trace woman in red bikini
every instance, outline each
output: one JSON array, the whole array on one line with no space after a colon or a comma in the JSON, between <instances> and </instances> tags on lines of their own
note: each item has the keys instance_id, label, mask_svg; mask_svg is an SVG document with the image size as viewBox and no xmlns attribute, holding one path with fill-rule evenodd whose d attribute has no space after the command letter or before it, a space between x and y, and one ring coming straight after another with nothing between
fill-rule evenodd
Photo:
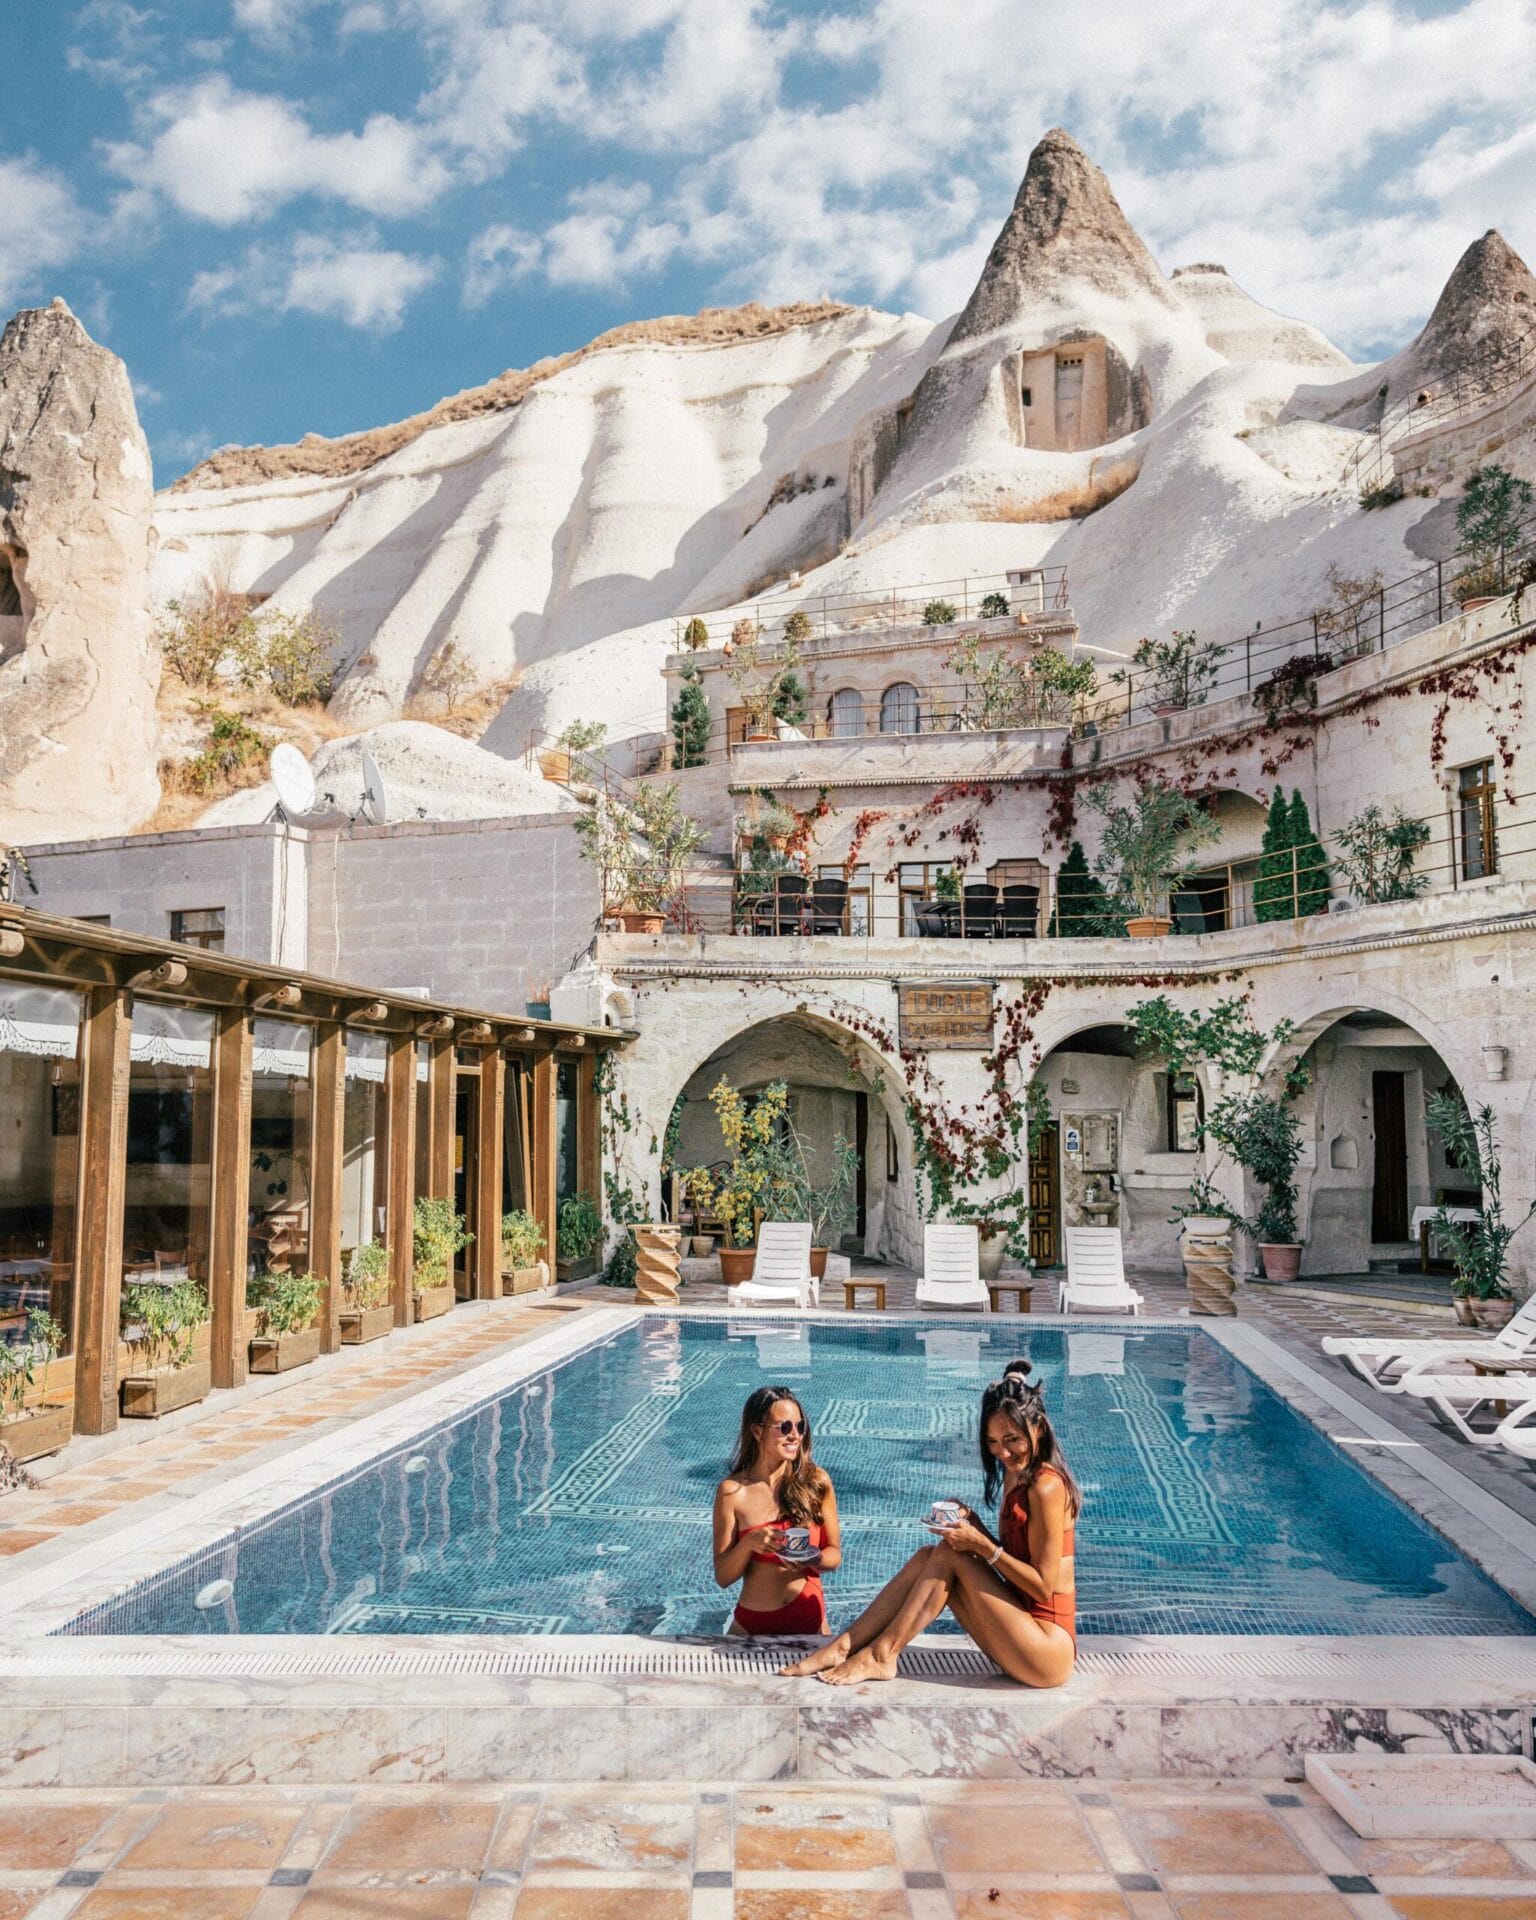
<instances>
[{"instance_id":1,"label":"woman in red bikini","mask_svg":"<svg viewBox=\"0 0 1536 1920\"><path fill-rule=\"evenodd\" d=\"M811 1431L800 1403L782 1386L758 1388L745 1402L738 1444L727 1476L718 1486L714 1508L714 1572L721 1588L744 1582L730 1631L737 1634L813 1636L827 1633L821 1574L841 1564L840 1535L835 1495L829 1475L811 1459ZM788 1527L807 1528L813 1555L805 1559L786 1559L780 1551Z\"/></svg>"},{"instance_id":2,"label":"woman in red bikini","mask_svg":"<svg viewBox=\"0 0 1536 1920\"><path fill-rule=\"evenodd\" d=\"M895 1678L899 1652L948 1606L973 1641L1009 1676L1030 1687L1053 1688L1070 1678L1075 1658L1075 1522L1082 1499L1063 1458L1038 1386L1029 1383L1030 1363L1016 1360L982 1395L980 1447L987 1503L1001 1494L999 1535L994 1537L973 1511L962 1504L959 1524L930 1530L940 1533L940 1544L919 1550L847 1631L817 1652L782 1671L789 1676L814 1675L835 1686Z\"/></svg>"}]
</instances>

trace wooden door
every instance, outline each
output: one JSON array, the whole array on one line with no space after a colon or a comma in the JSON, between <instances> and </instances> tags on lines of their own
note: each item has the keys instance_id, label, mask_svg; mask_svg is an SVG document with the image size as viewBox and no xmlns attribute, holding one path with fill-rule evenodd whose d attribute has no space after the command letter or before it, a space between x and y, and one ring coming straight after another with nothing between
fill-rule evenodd
<instances>
[{"instance_id":1,"label":"wooden door","mask_svg":"<svg viewBox=\"0 0 1536 1920\"><path fill-rule=\"evenodd\" d=\"M1051 1122L1042 1131L1029 1158L1029 1238L1031 1255L1036 1268L1053 1267L1060 1264L1059 1131L1057 1123Z\"/></svg>"},{"instance_id":2,"label":"wooden door","mask_svg":"<svg viewBox=\"0 0 1536 1920\"><path fill-rule=\"evenodd\" d=\"M1375 1140L1371 1235L1372 1243L1402 1242L1408 1238L1408 1206L1404 1079L1402 1072L1372 1071L1372 1088Z\"/></svg>"}]
</instances>

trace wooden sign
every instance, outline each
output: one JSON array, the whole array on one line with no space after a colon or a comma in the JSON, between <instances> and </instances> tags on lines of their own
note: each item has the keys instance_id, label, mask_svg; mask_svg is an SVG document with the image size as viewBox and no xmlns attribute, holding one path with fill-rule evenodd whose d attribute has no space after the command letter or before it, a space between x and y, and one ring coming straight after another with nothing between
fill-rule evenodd
<instances>
[{"instance_id":1,"label":"wooden sign","mask_svg":"<svg viewBox=\"0 0 1536 1920\"><path fill-rule=\"evenodd\" d=\"M993 1045L993 989L989 983L948 983L940 985L898 984L899 1031L902 1046L915 1050L970 1049L986 1051Z\"/></svg>"}]
</instances>

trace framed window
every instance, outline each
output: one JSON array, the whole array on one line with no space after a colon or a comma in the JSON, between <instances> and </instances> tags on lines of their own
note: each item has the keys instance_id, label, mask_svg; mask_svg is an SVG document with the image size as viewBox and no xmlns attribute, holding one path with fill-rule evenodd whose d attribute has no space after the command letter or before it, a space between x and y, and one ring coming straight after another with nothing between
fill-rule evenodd
<instances>
[{"instance_id":1,"label":"framed window","mask_svg":"<svg viewBox=\"0 0 1536 1920\"><path fill-rule=\"evenodd\" d=\"M1485 760L1458 769L1456 794L1460 847L1461 878L1470 880L1494 875L1499 871L1496 829L1496 789L1493 761Z\"/></svg>"},{"instance_id":2,"label":"framed window","mask_svg":"<svg viewBox=\"0 0 1536 1920\"><path fill-rule=\"evenodd\" d=\"M209 951L223 951L225 943L225 908L213 908L172 911L171 918L171 940Z\"/></svg>"},{"instance_id":3,"label":"framed window","mask_svg":"<svg viewBox=\"0 0 1536 1920\"><path fill-rule=\"evenodd\" d=\"M1166 1133L1166 1151L1177 1153L1196 1153L1199 1147L1199 1128L1203 1119L1203 1098L1197 1081L1191 1075L1169 1074L1164 1077Z\"/></svg>"},{"instance_id":4,"label":"framed window","mask_svg":"<svg viewBox=\"0 0 1536 1920\"><path fill-rule=\"evenodd\" d=\"M864 733L864 703L862 694L856 689L844 688L833 693L828 701L827 718L829 736L836 738L858 737Z\"/></svg>"},{"instance_id":5,"label":"framed window","mask_svg":"<svg viewBox=\"0 0 1536 1920\"><path fill-rule=\"evenodd\" d=\"M910 683L896 683L882 692L880 710L880 731L884 734L917 734L920 729L920 705L918 689Z\"/></svg>"}]
</instances>

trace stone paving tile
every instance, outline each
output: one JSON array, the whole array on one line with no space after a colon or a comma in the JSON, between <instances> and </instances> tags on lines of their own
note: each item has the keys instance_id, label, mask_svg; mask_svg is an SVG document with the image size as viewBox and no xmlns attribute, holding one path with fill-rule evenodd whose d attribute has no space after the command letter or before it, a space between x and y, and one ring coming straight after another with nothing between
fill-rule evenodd
<instances>
[{"instance_id":1,"label":"stone paving tile","mask_svg":"<svg viewBox=\"0 0 1536 1920\"><path fill-rule=\"evenodd\" d=\"M207 1870L275 1868L305 1816L303 1804L271 1800L257 1788L224 1800L168 1804L143 1835L121 1856L120 1868L143 1871L158 1868L202 1868Z\"/></svg>"}]
</instances>

